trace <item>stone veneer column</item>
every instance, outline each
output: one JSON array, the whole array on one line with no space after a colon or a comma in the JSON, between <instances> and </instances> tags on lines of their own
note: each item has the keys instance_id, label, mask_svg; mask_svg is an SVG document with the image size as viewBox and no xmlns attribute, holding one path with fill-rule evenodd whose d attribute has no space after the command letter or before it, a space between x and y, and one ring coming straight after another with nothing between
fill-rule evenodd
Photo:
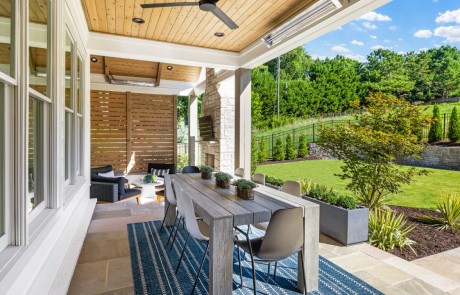
<instances>
[{"instance_id":1,"label":"stone veneer column","mask_svg":"<svg viewBox=\"0 0 460 295\"><path fill-rule=\"evenodd\" d=\"M201 163L204 165L207 153L214 155L215 159L215 170L233 173L235 168L234 165L235 143L235 121L234 117L235 111L235 83L234 76L220 82L217 81L217 77L214 69L206 69L206 87L202 105L202 116L206 116L210 115L212 117L214 134L215 140L211 142L200 142L201 146Z\"/></svg>"}]
</instances>

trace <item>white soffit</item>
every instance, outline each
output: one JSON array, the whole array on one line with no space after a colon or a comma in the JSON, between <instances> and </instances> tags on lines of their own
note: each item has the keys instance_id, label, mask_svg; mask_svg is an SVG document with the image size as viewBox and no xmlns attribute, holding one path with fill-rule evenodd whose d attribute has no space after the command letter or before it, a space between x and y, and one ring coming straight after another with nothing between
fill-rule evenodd
<instances>
[{"instance_id":1,"label":"white soffit","mask_svg":"<svg viewBox=\"0 0 460 295\"><path fill-rule=\"evenodd\" d=\"M238 53L169 43L114 35L89 32L88 50L91 54L107 56L177 64L233 70L240 68L254 68L287 52L327 33L391 1L392 0L341 0L344 6L331 15L306 28L278 45L269 48L259 39L247 48Z\"/></svg>"}]
</instances>

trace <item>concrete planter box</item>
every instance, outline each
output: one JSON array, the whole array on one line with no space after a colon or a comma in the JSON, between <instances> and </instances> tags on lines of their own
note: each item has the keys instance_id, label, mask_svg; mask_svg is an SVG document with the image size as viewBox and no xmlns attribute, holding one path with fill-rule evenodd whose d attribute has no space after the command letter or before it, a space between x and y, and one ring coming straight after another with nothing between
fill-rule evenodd
<instances>
[{"instance_id":1,"label":"concrete planter box","mask_svg":"<svg viewBox=\"0 0 460 295\"><path fill-rule=\"evenodd\" d=\"M281 190L281 187L276 186L268 183L264 184L268 187L278 190L282 191Z\"/></svg>"},{"instance_id":2,"label":"concrete planter box","mask_svg":"<svg viewBox=\"0 0 460 295\"><path fill-rule=\"evenodd\" d=\"M364 242L368 241L368 216L369 212L368 208L363 207L350 210L338 207L318 200L307 196L302 197L307 200L320 205L320 232L332 238L345 245L347 245Z\"/></svg>"}]
</instances>

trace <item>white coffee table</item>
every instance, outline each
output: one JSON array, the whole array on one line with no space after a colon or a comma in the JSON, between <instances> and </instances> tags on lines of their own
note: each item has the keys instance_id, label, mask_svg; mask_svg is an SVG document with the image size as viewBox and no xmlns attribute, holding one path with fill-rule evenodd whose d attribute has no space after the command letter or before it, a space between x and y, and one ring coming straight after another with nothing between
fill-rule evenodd
<instances>
[{"instance_id":1,"label":"white coffee table","mask_svg":"<svg viewBox=\"0 0 460 295\"><path fill-rule=\"evenodd\" d=\"M138 187L142 188L141 194L141 198L151 199L155 201L156 202L157 201L156 192L158 191L157 187L160 186L164 185L164 180L161 178L157 177L157 181L153 183L145 183L140 179L132 182L132 184Z\"/></svg>"}]
</instances>

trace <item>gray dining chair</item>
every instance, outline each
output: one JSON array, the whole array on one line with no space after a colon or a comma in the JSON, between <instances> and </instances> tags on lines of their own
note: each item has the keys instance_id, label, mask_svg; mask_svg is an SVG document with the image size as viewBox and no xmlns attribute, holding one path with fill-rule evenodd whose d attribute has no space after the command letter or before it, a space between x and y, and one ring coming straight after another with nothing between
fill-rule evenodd
<instances>
[{"instance_id":1,"label":"gray dining chair","mask_svg":"<svg viewBox=\"0 0 460 295\"><path fill-rule=\"evenodd\" d=\"M172 205L177 207L177 203L174 190L172 186L172 180L169 178L165 178L165 187L166 197L168 201L167 207L166 208L165 215L162 221L161 226L159 231L161 231L164 225L165 220L169 210L171 206Z\"/></svg>"},{"instance_id":2,"label":"gray dining chair","mask_svg":"<svg viewBox=\"0 0 460 295\"><path fill-rule=\"evenodd\" d=\"M265 185L265 175L260 173L257 173L253 175L252 180L253 182L261 185Z\"/></svg>"},{"instance_id":3,"label":"gray dining chair","mask_svg":"<svg viewBox=\"0 0 460 295\"><path fill-rule=\"evenodd\" d=\"M236 177L237 176L243 178L244 176L244 168L236 168L234 173Z\"/></svg>"},{"instance_id":4,"label":"gray dining chair","mask_svg":"<svg viewBox=\"0 0 460 295\"><path fill-rule=\"evenodd\" d=\"M264 237L250 239L246 234L246 240L239 240L235 241L236 245L250 255L251 259L254 294L257 294L256 284L255 263L269 263L281 261L291 256L296 253L299 253L300 257L303 282L306 290L305 270L303 262L303 251L302 247L303 243L303 228L303 208L298 207L287 209L281 209L273 213ZM276 263L275 270L274 275L276 275ZM244 234L244 231L237 229ZM242 263L239 260L240 268ZM243 282L240 283L243 287ZM269 271L270 273L270 264Z\"/></svg>"}]
</instances>

